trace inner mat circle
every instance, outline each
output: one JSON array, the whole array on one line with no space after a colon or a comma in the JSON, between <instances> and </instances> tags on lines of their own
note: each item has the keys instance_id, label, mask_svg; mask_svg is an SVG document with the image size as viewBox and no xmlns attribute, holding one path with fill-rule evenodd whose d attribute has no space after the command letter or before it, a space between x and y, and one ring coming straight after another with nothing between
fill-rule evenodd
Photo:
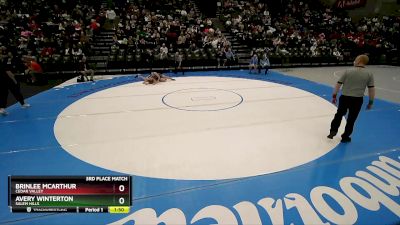
<instances>
[{"instance_id":1,"label":"inner mat circle","mask_svg":"<svg viewBox=\"0 0 400 225\"><path fill-rule=\"evenodd\" d=\"M276 172L292 168L314 160L329 152L339 143L339 139L330 140L326 138L336 108L327 101L311 93L292 87L265 81L225 77L183 77L170 82L147 86L139 82L124 85L100 91L85 97L73 103L60 113L55 123L54 130L57 140L65 150L79 159L97 166L119 172L148 177L191 180L209 180L245 177ZM201 111L178 110L164 104L162 100L168 93L175 93L174 99L167 99L169 103L178 106L186 106L190 104ZM192 90L224 90L210 93L192 91ZM238 103L238 96L243 97L243 102L235 107L225 108ZM190 88L191 92L179 93ZM209 110L223 108L226 110Z\"/></svg>"},{"instance_id":2,"label":"inner mat circle","mask_svg":"<svg viewBox=\"0 0 400 225\"><path fill-rule=\"evenodd\" d=\"M225 110L230 109L239 105L243 102L243 97L239 94L232 91L210 88L190 88L176 91L169 93L162 98L163 103L168 106L179 110L194 111L214 111Z\"/></svg>"}]
</instances>

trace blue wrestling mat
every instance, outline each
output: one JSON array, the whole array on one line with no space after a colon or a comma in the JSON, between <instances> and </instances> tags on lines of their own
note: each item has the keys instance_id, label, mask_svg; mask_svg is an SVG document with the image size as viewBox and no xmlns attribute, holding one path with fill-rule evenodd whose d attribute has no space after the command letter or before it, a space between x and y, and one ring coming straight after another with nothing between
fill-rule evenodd
<instances>
[{"instance_id":1,"label":"blue wrestling mat","mask_svg":"<svg viewBox=\"0 0 400 225\"><path fill-rule=\"evenodd\" d=\"M336 145L332 150L309 162L284 170L252 176L242 176L226 179L178 179L158 178L130 173L117 172L103 168L82 160L71 154L62 147L55 135L55 125L57 118L67 107L83 98L99 92L141 81L132 75L89 83L83 83L49 90L26 100L33 106L28 109L21 109L19 105L8 107L9 115L0 117L0 131L1 135L0 150L0 224L122 224L126 225L153 224L241 224L245 225L266 224L399 224L400 217L400 105L381 100L376 100L373 110L365 111L367 99L358 118L351 143ZM132 198L130 212L126 214L92 213L11 213L8 204L8 178L10 176L75 176L98 175L129 175L132 179ZM329 102L333 88L271 71L268 75L250 74L245 71L186 72L185 76L170 74L178 79L188 77L216 77L239 78L273 83L299 89L313 94ZM222 109L235 110L245 104L247 99L238 91L226 93L238 99ZM175 101L168 92L157 99L161 106L176 110L161 102L170 96L170 102ZM213 96L195 97L195 101L209 101ZM244 168L253 166L251 160L235 167ZM280 141L296 143L297 139L289 139L282 135ZM326 134L317 137L324 141L330 127L326 127ZM109 158L117 163L119 159ZM175 91L186 89L182 87ZM205 84L203 88L210 88ZM163 147L168 148L168 143Z\"/></svg>"}]
</instances>

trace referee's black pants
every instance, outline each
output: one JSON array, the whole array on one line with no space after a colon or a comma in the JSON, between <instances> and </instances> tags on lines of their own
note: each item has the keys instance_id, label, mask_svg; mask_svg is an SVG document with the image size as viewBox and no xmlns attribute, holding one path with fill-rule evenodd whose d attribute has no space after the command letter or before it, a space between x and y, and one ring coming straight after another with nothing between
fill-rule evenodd
<instances>
[{"instance_id":1,"label":"referee's black pants","mask_svg":"<svg viewBox=\"0 0 400 225\"><path fill-rule=\"evenodd\" d=\"M24 99L20 91L20 88L19 83L14 83L14 81L8 78L1 80L0 87L0 108L6 108L7 104L8 93L9 89L10 91L14 96L18 102L22 105L25 103L24 100Z\"/></svg>"},{"instance_id":2,"label":"referee's black pants","mask_svg":"<svg viewBox=\"0 0 400 225\"><path fill-rule=\"evenodd\" d=\"M330 131L333 132L337 133L343 117L344 116L348 113L347 122L344 133L342 134L342 138L348 138L352 134L354 125L362 106L363 102L363 97L354 97L341 95L339 99L339 103L337 112L334 117L334 118L331 123L331 127Z\"/></svg>"}]
</instances>

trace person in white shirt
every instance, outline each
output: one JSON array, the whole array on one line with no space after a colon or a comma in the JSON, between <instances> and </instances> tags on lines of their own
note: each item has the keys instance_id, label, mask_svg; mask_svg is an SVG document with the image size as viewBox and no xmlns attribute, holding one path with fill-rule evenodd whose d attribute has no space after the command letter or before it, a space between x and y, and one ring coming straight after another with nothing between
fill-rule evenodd
<instances>
[{"instance_id":1,"label":"person in white shirt","mask_svg":"<svg viewBox=\"0 0 400 225\"><path fill-rule=\"evenodd\" d=\"M74 48L72 50L72 55L77 56L79 56L83 54L82 49L78 47Z\"/></svg>"},{"instance_id":2,"label":"person in white shirt","mask_svg":"<svg viewBox=\"0 0 400 225\"><path fill-rule=\"evenodd\" d=\"M160 48L160 59L162 60L167 58L168 54L168 49L165 44L164 42Z\"/></svg>"},{"instance_id":3,"label":"person in white shirt","mask_svg":"<svg viewBox=\"0 0 400 225\"><path fill-rule=\"evenodd\" d=\"M112 9L108 9L106 12L106 17L109 21L109 22L112 26L113 29L115 29L115 23L114 23L116 18L116 14L114 10Z\"/></svg>"},{"instance_id":4,"label":"person in white shirt","mask_svg":"<svg viewBox=\"0 0 400 225\"><path fill-rule=\"evenodd\" d=\"M334 47L333 54L332 52L333 56L335 56L337 60L342 61L343 60L343 56L341 54L336 47L335 49Z\"/></svg>"}]
</instances>

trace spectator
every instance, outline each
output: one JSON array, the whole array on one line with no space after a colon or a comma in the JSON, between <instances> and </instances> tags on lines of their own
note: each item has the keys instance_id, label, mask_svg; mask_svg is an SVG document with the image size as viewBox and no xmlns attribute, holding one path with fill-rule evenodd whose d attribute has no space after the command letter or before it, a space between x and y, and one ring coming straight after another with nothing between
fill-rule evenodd
<instances>
[{"instance_id":1,"label":"spectator","mask_svg":"<svg viewBox=\"0 0 400 225\"><path fill-rule=\"evenodd\" d=\"M94 81L93 76L94 76L94 72L93 70L89 68L89 66L87 62L86 56L82 56L82 57L79 63L79 70L81 74L81 76L79 80L83 82L86 78L86 81ZM88 75L90 75L90 79L89 80Z\"/></svg>"},{"instance_id":2,"label":"spectator","mask_svg":"<svg viewBox=\"0 0 400 225\"><path fill-rule=\"evenodd\" d=\"M333 56L335 56L338 61L343 61L343 57L341 53L339 52L337 48L334 48L333 53L332 52Z\"/></svg>"},{"instance_id":3,"label":"spectator","mask_svg":"<svg viewBox=\"0 0 400 225\"><path fill-rule=\"evenodd\" d=\"M224 53L225 55L226 61L228 64L229 65L233 65L235 61L235 56L231 48L229 47L225 47ZM224 65L225 67L225 62Z\"/></svg>"},{"instance_id":4,"label":"spectator","mask_svg":"<svg viewBox=\"0 0 400 225\"><path fill-rule=\"evenodd\" d=\"M24 61L27 68L25 71L25 73L28 77L27 79L28 83L37 84L43 84L47 83L47 81L43 76L43 72L42 68L36 61L33 57L25 57Z\"/></svg>"},{"instance_id":5,"label":"spectator","mask_svg":"<svg viewBox=\"0 0 400 225\"><path fill-rule=\"evenodd\" d=\"M160 48L160 58L161 60L165 60L168 56L168 49L165 44L164 42Z\"/></svg>"},{"instance_id":6,"label":"spectator","mask_svg":"<svg viewBox=\"0 0 400 225\"><path fill-rule=\"evenodd\" d=\"M308 0L298 1L288 0L285 9L276 8L269 10L268 6L256 0L252 1L238 1L226 0L221 10L221 19L227 24L226 28L230 30L237 38L250 47L254 47L263 46L272 48L273 51L281 54L286 49L292 58L298 53L297 49L301 46L300 56L307 57L310 55L314 57L330 57L338 59L345 58L344 50L350 53L354 56L361 52L368 52L380 55L385 51L398 51L400 37L399 34L400 17L363 18L358 23L354 23L345 13L329 9L320 4ZM338 49L333 56L334 47Z\"/></svg>"},{"instance_id":7,"label":"spectator","mask_svg":"<svg viewBox=\"0 0 400 225\"><path fill-rule=\"evenodd\" d=\"M181 33L179 37L178 36L178 40L177 42L178 48L184 48L184 47L186 43L186 35L185 37L184 33Z\"/></svg>"},{"instance_id":8,"label":"spectator","mask_svg":"<svg viewBox=\"0 0 400 225\"><path fill-rule=\"evenodd\" d=\"M253 70L257 70L257 68L259 61L258 63L258 58L256 53L253 53L253 55L251 59L250 58L249 68L249 72L251 75L252 71Z\"/></svg>"},{"instance_id":9,"label":"spectator","mask_svg":"<svg viewBox=\"0 0 400 225\"><path fill-rule=\"evenodd\" d=\"M225 66L226 60L226 59L224 51L222 48L219 48L217 54L217 59L218 67L221 66L221 62L223 66L224 64Z\"/></svg>"},{"instance_id":10,"label":"spectator","mask_svg":"<svg viewBox=\"0 0 400 225\"><path fill-rule=\"evenodd\" d=\"M112 29L116 30L115 29L115 24L116 14L114 10L115 9L108 9L106 12L106 17L109 23L112 27Z\"/></svg>"},{"instance_id":11,"label":"spectator","mask_svg":"<svg viewBox=\"0 0 400 225\"><path fill-rule=\"evenodd\" d=\"M268 57L266 53L264 53L261 58L260 61L259 69L258 73L261 73L261 70L264 69L265 69L265 74L267 74L270 66L270 62Z\"/></svg>"},{"instance_id":12,"label":"spectator","mask_svg":"<svg viewBox=\"0 0 400 225\"><path fill-rule=\"evenodd\" d=\"M175 75L180 69L182 72L183 75L184 73L184 71L182 65L183 59L183 55L181 51L177 51L175 54L174 59Z\"/></svg>"},{"instance_id":13,"label":"spectator","mask_svg":"<svg viewBox=\"0 0 400 225\"><path fill-rule=\"evenodd\" d=\"M77 45L74 45L74 48L72 50L72 55L77 56L81 56L83 53L82 49Z\"/></svg>"},{"instance_id":14,"label":"spectator","mask_svg":"<svg viewBox=\"0 0 400 225\"><path fill-rule=\"evenodd\" d=\"M192 43L189 48L190 51L194 53L198 52L198 48L195 43Z\"/></svg>"}]
</instances>

